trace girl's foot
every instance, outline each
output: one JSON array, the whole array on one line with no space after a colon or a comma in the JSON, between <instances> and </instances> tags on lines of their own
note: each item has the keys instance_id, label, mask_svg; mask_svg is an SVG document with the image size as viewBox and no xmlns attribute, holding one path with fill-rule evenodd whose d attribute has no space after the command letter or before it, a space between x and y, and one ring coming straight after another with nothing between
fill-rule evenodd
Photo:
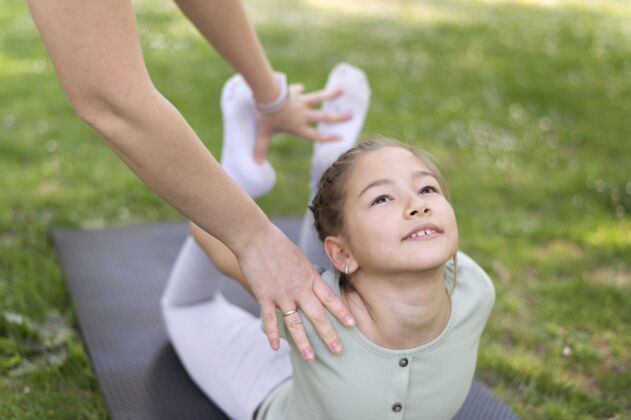
<instances>
[{"instance_id":1,"label":"girl's foot","mask_svg":"<svg viewBox=\"0 0 631 420\"><path fill-rule=\"evenodd\" d=\"M367 79L363 71L347 63L339 63L330 73L327 81L326 88L342 88L344 93L336 98L323 102L322 110L338 113L345 112L351 112L353 117L350 121L332 124L320 123L317 128L321 132L338 134L342 136L341 141L326 143L315 143L312 157L311 178L310 185L311 189L310 202L313 198L317 189L319 180L323 173L340 155L353 146L361 131L368 108L370 97L370 90ZM314 227L314 219L311 211L307 210L301 226L300 247L311 262L323 268L333 268L323 250L323 246Z\"/></svg>"},{"instance_id":2,"label":"girl's foot","mask_svg":"<svg viewBox=\"0 0 631 420\"><path fill-rule=\"evenodd\" d=\"M257 115L251 90L241 75L237 74L230 78L224 85L221 98L221 105L224 130L221 163L224 168L231 176L253 199L265 194L274 186L276 179L276 173L268 161L258 164L253 157L256 138L256 125Z\"/></svg>"},{"instance_id":3,"label":"girl's foot","mask_svg":"<svg viewBox=\"0 0 631 420\"><path fill-rule=\"evenodd\" d=\"M327 123L318 123L317 130L323 133L334 133L342 136L341 141L315 144L312 159L311 184L312 194L314 194L319 180L324 171L343 153L353 146L361 131L368 108L370 97L370 90L367 79L363 71L358 68L346 63L341 63L336 65L330 73L326 85L326 89L342 88L345 93L331 100L323 101L322 110L334 113L342 113L349 112L354 116L349 121L331 124Z\"/></svg>"}]
</instances>

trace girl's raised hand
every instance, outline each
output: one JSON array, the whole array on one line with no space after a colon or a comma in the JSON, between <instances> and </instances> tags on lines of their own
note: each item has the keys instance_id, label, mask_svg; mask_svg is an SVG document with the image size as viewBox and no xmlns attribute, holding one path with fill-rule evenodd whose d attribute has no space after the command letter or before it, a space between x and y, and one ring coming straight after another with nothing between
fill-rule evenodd
<instances>
[{"instance_id":1,"label":"girl's raised hand","mask_svg":"<svg viewBox=\"0 0 631 420\"><path fill-rule=\"evenodd\" d=\"M350 327L355 324L350 312L335 293L327 286L301 251L273 224L269 223L267 228L262 232L253 232L248 245L236 253L241 270L261 308L261 315L265 331L272 348L277 351L280 345L277 318L277 308L284 313L300 309L306 316L331 351L338 354L342 352L342 346L331 323L324 310L325 306L342 324ZM287 330L305 360L313 360L314 354L298 313L283 317Z\"/></svg>"},{"instance_id":2,"label":"girl's raised hand","mask_svg":"<svg viewBox=\"0 0 631 420\"><path fill-rule=\"evenodd\" d=\"M319 133L311 124L322 122L327 123L345 122L353 117L350 113L331 113L312 108L326 100L332 99L342 94L342 89L332 89L303 93L305 87L301 84L292 84L289 88L289 97L285 104L279 111L272 114L258 113L256 146L254 152L254 159L261 164L266 158L268 146L273 135L280 132L286 132L316 142L328 142L340 140L340 135Z\"/></svg>"}]
</instances>

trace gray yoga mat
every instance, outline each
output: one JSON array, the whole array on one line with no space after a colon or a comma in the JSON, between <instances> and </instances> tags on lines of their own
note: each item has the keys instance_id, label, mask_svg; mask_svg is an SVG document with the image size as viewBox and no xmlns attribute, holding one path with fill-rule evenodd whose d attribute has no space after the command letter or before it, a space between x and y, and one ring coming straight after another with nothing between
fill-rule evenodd
<instances>
[{"instance_id":1,"label":"gray yoga mat","mask_svg":"<svg viewBox=\"0 0 631 420\"><path fill-rule=\"evenodd\" d=\"M168 341L160 316L159 300L172 264L187 233L185 224L180 222L127 227L119 227L96 231L56 230L52 235L78 315L81 332L112 419L223 419L227 418L196 386L187 375ZM516 415L487 388L480 382L474 381L469 396L455 419L464 420L518 419ZM223 293L228 299L255 314L258 310L256 303L233 281L224 281ZM275 223L293 240L297 241L300 225L299 219L275 219Z\"/></svg>"}]
</instances>

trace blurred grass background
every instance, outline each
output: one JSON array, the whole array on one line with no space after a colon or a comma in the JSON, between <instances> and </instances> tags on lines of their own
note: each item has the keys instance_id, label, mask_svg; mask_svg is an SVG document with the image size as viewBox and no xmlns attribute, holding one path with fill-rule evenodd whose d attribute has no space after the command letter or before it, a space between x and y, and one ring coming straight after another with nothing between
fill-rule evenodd
<instances>
[{"instance_id":1,"label":"blurred grass background","mask_svg":"<svg viewBox=\"0 0 631 420\"><path fill-rule=\"evenodd\" d=\"M247 0L248 10L273 64L312 90L323 86L328 72L337 62L346 61L365 69L374 92L364 134L385 134L425 147L442 163L459 218L462 248L480 262L494 279L499 296L480 347L478 375L524 419L631 419L631 118L631 3L625 0L433 0L421 1L389 0ZM76 319L48 233L52 227L91 228L176 218L180 217L134 177L89 127L75 116L65 98L23 1L3 0L0 13L0 418L107 418L95 378L78 335ZM221 118L218 104L221 85L233 73L170 2L164 1L135 1L141 38L149 71L157 87L173 102L216 156L221 151ZM310 144L283 135L275 140L269 156L278 173L278 185L259 204L271 215L302 215L306 201Z\"/></svg>"}]
</instances>

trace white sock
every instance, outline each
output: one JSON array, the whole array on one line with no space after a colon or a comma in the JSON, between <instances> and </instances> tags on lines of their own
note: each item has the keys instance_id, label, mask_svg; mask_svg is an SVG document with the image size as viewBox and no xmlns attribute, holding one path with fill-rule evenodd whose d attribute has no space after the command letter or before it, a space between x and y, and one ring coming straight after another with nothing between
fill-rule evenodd
<instances>
[{"instance_id":1,"label":"white sock","mask_svg":"<svg viewBox=\"0 0 631 420\"><path fill-rule=\"evenodd\" d=\"M221 106L223 118L224 131L221 163L224 168L231 176L251 197L256 198L266 193L274 186L276 179L275 171L267 160L261 164L255 161L253 155L256 138L256 110L251 90L241 75L237 74L230 78L224 85L221 98Z\"/></svg>"},{"instance_id":2,"label":"white sock","mask_svg":"<svg viewBox=\"0 0 631 420\"><path fill-rule=\"evenodd\" d=\"M326 86L327 89L340 87L344 89L344 93L337 98L323 102L322 110L336 113L351 112L354 118L345 122L332 124L326 123L319 123L317 129L322 132L342 135L342 140L328 143L315 143L311 165L311 179L310 184L311 192L309 204L315 195L318 183L325 170L343 153L352 147L361 131L368 108L370 97L370 90L367 79L363 71L347 63L341 63L336 65L329 75ZM313 225L314 219L311 211L307 209L301 228L300 243L300 248L313 263L324 268L333 268L323 250L323 246Z\"/></svg>"},{"instance_id":3,"label":"white sock","mask_svg":"<svg viewBox=\"0 0 631 420\"><path fill-rule=\"evenodd\" d=\"M344 88L344 93L337 98L323 102L322 107L323 111L336 113L351 112L353 116L351 120L339 123L318 123L317 130L324 133L334 133L342 136L341 140L333 142L321 143L315 143L311 164L311 182L312 194L316 190L318 181L323 173L340 155L353 146L361 131L368 108L370 97L370 90L367 79L363 71L358 68L346 63L340 63L333 68L329 75L326 85L326 89L337 88Z\"/></svg>"}]
</instances>

